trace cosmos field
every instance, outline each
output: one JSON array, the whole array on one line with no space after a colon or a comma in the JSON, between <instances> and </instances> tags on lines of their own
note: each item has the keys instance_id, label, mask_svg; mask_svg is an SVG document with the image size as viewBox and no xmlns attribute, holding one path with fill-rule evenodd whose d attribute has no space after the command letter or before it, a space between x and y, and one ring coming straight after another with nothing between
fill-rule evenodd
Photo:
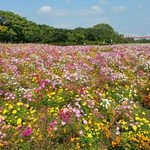
<instances>
[{"instance_id":1,"label":"cosmos field","mask_svg":"<svg viewBox=\"0 0 150 150\"><path fill-rule=\"evenodd\" d=\"M0 149L9 150L82 150L150 150L150 45L124 45L102 46L57 46L37 44L0 44Z\"/></svg>"}]
</instances>

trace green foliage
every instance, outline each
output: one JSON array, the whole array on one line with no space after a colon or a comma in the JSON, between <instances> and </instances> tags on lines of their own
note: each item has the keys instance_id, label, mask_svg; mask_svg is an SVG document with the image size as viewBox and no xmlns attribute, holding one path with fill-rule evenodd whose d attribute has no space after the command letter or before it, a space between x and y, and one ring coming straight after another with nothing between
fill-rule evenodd
<instances>
[{"instance_id":1,"label":"green foliage","mask_svg":"<svg viewBox=\"0 0 150 150\"><path fill-rule=\"evenodd\" d=\"M5 26L0 25L0 34L2 32L6 32L7 31L7 27Z\"/></svg>"},{"instance_id":2,"label":"green foliage","mask_svg":"<svg viewBox=\"0 0 150 150\"><path fill-rule=\"evenodd\" d=\"M55 28L45 25L40 25L28 20L25 18L11 12L5 11L0 11L0 38L0 42L22 43L49 43L59 45L73 45L88 44L92 45L99 44L111 44L112 42L117 43L119 43L123 41L120 35L116 33L112 27L110 25L106 24L98 24L93 26L93 28L82 28L80 27L75 29L69 30L71 29L61 29Z\"/></svg>"}]
</instances>

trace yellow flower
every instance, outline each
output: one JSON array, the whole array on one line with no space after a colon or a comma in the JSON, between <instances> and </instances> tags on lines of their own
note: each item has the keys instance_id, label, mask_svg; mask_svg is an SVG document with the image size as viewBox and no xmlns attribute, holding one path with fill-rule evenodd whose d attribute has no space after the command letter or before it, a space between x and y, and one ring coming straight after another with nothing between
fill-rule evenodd
<instances>
[{"instance_id":1,"label":"yellow flower","mask_svg":"<svg viewBox=\"0 0 150 150\"><path fill-rule=\"evenodd\" d=\"M33 121L34 122L36 122L37 121L36 117Z\"/></svg>"},{"instance_id":2,"label":"yellow flower","mask_svg":"<svg viewBox=\"0 0 150 150\"><path fill-rule=\"evenodd\" d=\"M86 146L84 145L86 144L81 144L82 147Z\"/></svg>"},{"instance_id":3,"label":"yellow flower","mask_svg":"<svg viewBox=\"0 0 150 150\"><path fill-rule=\"evenodd\" d=\"M22 120L23 119L19 118L17 120L17 125L21 125Z\"/></svg>"},{"instance_id":4,"label":"yellow flower","mask_svg":"<svg viewBox=\"0 0 150 150\"><path fill-rule=\"evenodd\" d=\"M76 138L72 138L72 136L70 140L72 143L75 139Z\"/></svg>"},{"instance_id":5,"label":"yellow flower","mask_svg":"<svg viewBox=\"0 0 150 150\"><path fill-rule=\"evenodd\" d=\"M35 110L33 110L30 112L32 114L37 111Z\"/></svg>"},{"instance_id":6,"label":"yellow flower","mask_svg":"<svg viewBox=\"0 0 150 150\"><path fill-rule=\"evenodd\" d=\"M126 127L125 126L125 130L128 130L130 128Z\"/></svg>"},{"instance_id":7,"label":"yellow flower","mask_svg":"<svg viewBox=\"0 0 150 150\"><path fill-rule=\"evenodd\" d=\"M140 124L142 127L144 125L141 121Z\"/></svg>"},{"instance_id":8,"label":"yellow flower","mask_svg":"<svg viewBox=\"0 0 150 150\"><path fill-rule=\"evenodd\" d=\"M66 133L66 129L63 129L64 133Z\"/></svg>"},{"instance_id":9,"label":"yellow flower","mask_svg":"<svg viewBox=\"0 0 150 150\"><path fill-rule=\"evenodd\" d=\"M148 123L150 122L145 118L142 118L143 122Z\"/></svg>"},{"instance_id":10,"label":"yellow flower","mask_svg":"<svg viewBox=\"0 0 150 150\"><path fill-rule=\"evenodd\" d=\"M31 106L30 111L33 110L33 106L32 108Z\"/></svg>"},{"instance_id":11,"label":"yellow flower","mask_svg":"<svg viewBox=\"0 0 150 150\"><path fill-rule=\"evenodd\" d=\"M24 125L27 123L25 122L21 123Z\"/></svg>"},{"instance_id":12,"label":"yellow flower","mask_svg":"<svg viewBox=\"0 0 150 150\"><path fill-rule=\"evenodd\" d=\"M17 104L18 106L22 106L24 104L22 102L18 102Z\"/></svg>"},{"instance_id":13,"label":"yellow flower","mask_svg":"<svg viewBox=\"0 0 150 150\"><path fill-rule=\"evenodd\" d=\"M12 114L16 114L17 112L17 110L13 110L12 113Z\"/></svg>"},{"instance_id":14,"label":"yellow flower","mask_svg":"<svg viewBox=\"0 0 150 150\"><path fill-rule=\"evenodd\" d=\"M77 141L79 141L81 139L77 137L77 138L74 139Z\"/></svg>"},{"instance_id":15,"label":"yellow flower","mask_svg":"<svg viewBox=\"0 0 150 150\"><path fill-rule=\"evenodd\" d=\"M90 95L88 96L92 99L94 99L92 95Z\"/></svg>"},{"instance_id":16,"label":"yellow flower","mask_svg":"<svg viewBox=\"0 0 150 150\"><path fill-rule=\"evenodd\" d=\"M53 92L52 91L51 95L55 95L57 93Z\"/></svg>"},{"instance_id":17,"label":"yellow flower","mask_svg":"<svg viewBox=\"0 0 150 150\"><path fill-rule=\"evenodd\" d=\"M86 125L85 130L89 130L89 127L87 126Z\"/></svg>"},{"instance_id":18,"label":"yellow flower","mask_svg":"<svg viewBox=\"0 0 150 150\"><path fill-rule=\"evenodd\" d=\"M36 77L33 77L32 80L33 82L36 81Z\"/></svg>"},{"instance_id":19,"label":"yellow flower","mask_svg":"<svg viewBox=\"0 0 150 150\"><path fill-rule=\"evenodd\" d=\"M89 116L92 116L92 113L89 113Z\"/></svg>"},{"instance_id":20,"label":"yellow flower","mask_svg":"<svg viewBox=\"0 0 150 150\"><path fill-rule=\"evenodd\" d=\"M90 120L87 122L90 124L92 124L92 121Z\"/></svg>"},{"instance_id":21,"label":"yellow flower","mask_svg":"<svg viewBox=\"0 0 150 150\"><path fill-rule=\"evenodd\" d=\"M29 104L24 105L28 108L29 106Z\"/></svg>"},{"instance_id":22,"label":"yellow flower","mask_svg":"<svg viewBox=\"0 0 150 150\"><path fill-rule=\"evenodd\" d=\"M132 128L135 132L137 130L137 126L133 125L135 126L132 126Z\"/></svg>"},{"instance_id":23,"label":"yellow flower","mask_svg":"<svg viewBox=\"0 0 150 150\"><path fill-rule=\"evenodd\" d=\"M59 107L57 107L54 109L58 111L59 109Z\"/></svg>"},{"instance_id":24,"label":"yellow flower","mask_svg":"<svg viewBox=\"0 0 150 150\"><path fill-rule=\"evenodd\" d=\"M13 107L14 106L10 104L8 108L10 110L12 110Z\"/></svg>"},{"instance_id":25,"label":"yellow flower","mask_svg":"<svg viewBox=\"0 0 150 150\"><path fill-rule=\"evenodd\" d=\"M92 134L91 133L87 133L88 138L92 138Z\"/></svg>"},{"instance_id":26,"label":"yellow flower","mask_svg":"<svg viewBox=\"0 0 150 150\"><path fill-rule=\"evenodd\" d=\"M142 119L138 118L140 117L135 117L135 121L136 119L137 121Z\"/></svg>"},{"instance_id":27,"label":"yellow flower","mask_svg":"<svg viewBox=\"0 0 150 150\"><path fill-rule=\"evenodd\" d=\"M30 122L28 125L30 127L32 127Z\"/></svg>"},{"instance_id":28,"label":"yellow flower","mask_svg":"<svg viewBox=\"0 0 150 150\"><path fill-rule=\"evenodd\" d=\"M63 89L61 88L57 91L60 93L64 92L63 91Z\"/></svg>"},{"instance_id":29,"label":"yellow flower","mask_svg":"<svg viewBox=\"0 0 150 150\"><path fill-rule=\"evenodd\" d=\"M2 113L3 115L7 113L9 111L5 109L4 109Z\"/></svg>"},{"instance_id":30,"label":"yellow flower","mask_svg":"<svg viewBox=\"0 0 150 150\"><path fill-rule=\"evenodd\" d=\"M99 129L95 129L96 133L98 130Z\"/></svg>"},{"instance_id":31,"label":"yellow flower","mask_svg":"<svg viewBox=\"0 0 150 150\"><path fill-rule=\"evenodd\" d=\"M50 98L52 97L48 92L47 96Z\"/></svg>"},{"instance_id":32,"label":"yellow flower","mask_svg":"<svg viewBox=\"0 0 150 150\"><path fill-rule=\"evenodd\" d=\"M86 104L86 102L84 102L83 101L82 106L85 106Z\"/></svg>"},{"instance_id":33,"label":"yellow flower","mask_svg":"<svg viewBox=\"0 0 150 150\"><path fill-rule=\"evenodd\" d=\"M54 112L53 116L57 116L59 114L55 113Z\"/></svg>"},{"instance_id":34,"label":"yellow flower","mask_svg":"<svg viewBox=\"0 0 150 150\"><path fill-rule=\"evenodd\" d=\"M104 97L107 95L104 93L101 95Z\"/></svg>"},{"instance_id":35,"label":"yellow flower","mask_svg":"<svg viewBox=\"0 0 150 150\"><path fill-rule=\"evenodd\" d=\"M128 124L127 123L127 121L126 123L123 119L122 121L122 125Z\"/></svg>"},{"instance_id":36,"label":"yellow flower","mask_svg":"<svg viewBox=\"0 0 150 150\"><path fill-rule=\"evenodd\" d=\"M4 144L2 143L0 143L0 147L3 147Z\"/></svg>"},{"instance_id":37,"label":"yellow flower","mask_svg":"<svg viewBox=\"0 0 150 150\"><path fill-rule=\"evenodd\" d=\"M86 89L86 93L89 93L88 89L87 91Z\"/></svg>"},{"instance_id":38,"label":"yellow flower","mask_svg":"<svg viewBox=\"0 0 150 150\"><path fill-rule=\"evenodd\" d=\"M129 94L129 98L132 98L132 94Z\"/></svg>"},{"instance_id":39,"label":"yellow flower","mask_svg":"<svg viewBox=\"0 0 150 150\"><path fill-rule=\"evenodd\" d=\"M105 119L101 120L105 123L108 121Z\"/></svg>"}]
</instances>

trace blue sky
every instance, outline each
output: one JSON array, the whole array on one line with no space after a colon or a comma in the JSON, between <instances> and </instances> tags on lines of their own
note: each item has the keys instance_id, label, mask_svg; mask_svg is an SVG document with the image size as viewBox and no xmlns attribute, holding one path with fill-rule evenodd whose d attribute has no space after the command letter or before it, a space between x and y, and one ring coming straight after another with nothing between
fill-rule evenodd
<instances>
[{"instance_id":1,"label":"blue sky","mask_svg":"<svg viewBox=\"0 0 150 150\"><path fill-rule=\"evenodd\" d=\"M72 28L83 27L88 28L86 27L91 27L96 24L103 23L107 23L111 25L114 29L116 31L120 33L132 33L140 35L145 35L150 33L150 8L149 10L150 4L150 0L23 0L0 0L0 10L4 10L11 11L25 17L29 20L33 21L40 24L44 24L55 27L62 28Z\"/></svg>"}]
</instances>

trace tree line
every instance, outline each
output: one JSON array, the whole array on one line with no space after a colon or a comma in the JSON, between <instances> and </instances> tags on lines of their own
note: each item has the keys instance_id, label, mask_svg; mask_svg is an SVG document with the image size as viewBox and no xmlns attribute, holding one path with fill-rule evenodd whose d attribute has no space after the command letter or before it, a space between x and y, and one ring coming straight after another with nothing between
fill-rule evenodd
<instances>
[{"instance_id":1,"label":"tree line","mask_svg":"<svg viewBox=\"0 0 150 150\"><path fill-rule=\"evenodd\" d=\"M18 14L14 14L13 12L5 11L0 10L0 42L23 43L44 43L53 44L66 45L95 44L93 45L101 44L122 43L127 42L126 40L122 38L122 36L117 33L109 24L105 24L103 23L92 26L94 27L88 28L84 28L80 27L73 29L65 29L55 28L51 26L45 25L41 25L28 20L24 17L19 16Z\"/></svg>"}]
</instances>

